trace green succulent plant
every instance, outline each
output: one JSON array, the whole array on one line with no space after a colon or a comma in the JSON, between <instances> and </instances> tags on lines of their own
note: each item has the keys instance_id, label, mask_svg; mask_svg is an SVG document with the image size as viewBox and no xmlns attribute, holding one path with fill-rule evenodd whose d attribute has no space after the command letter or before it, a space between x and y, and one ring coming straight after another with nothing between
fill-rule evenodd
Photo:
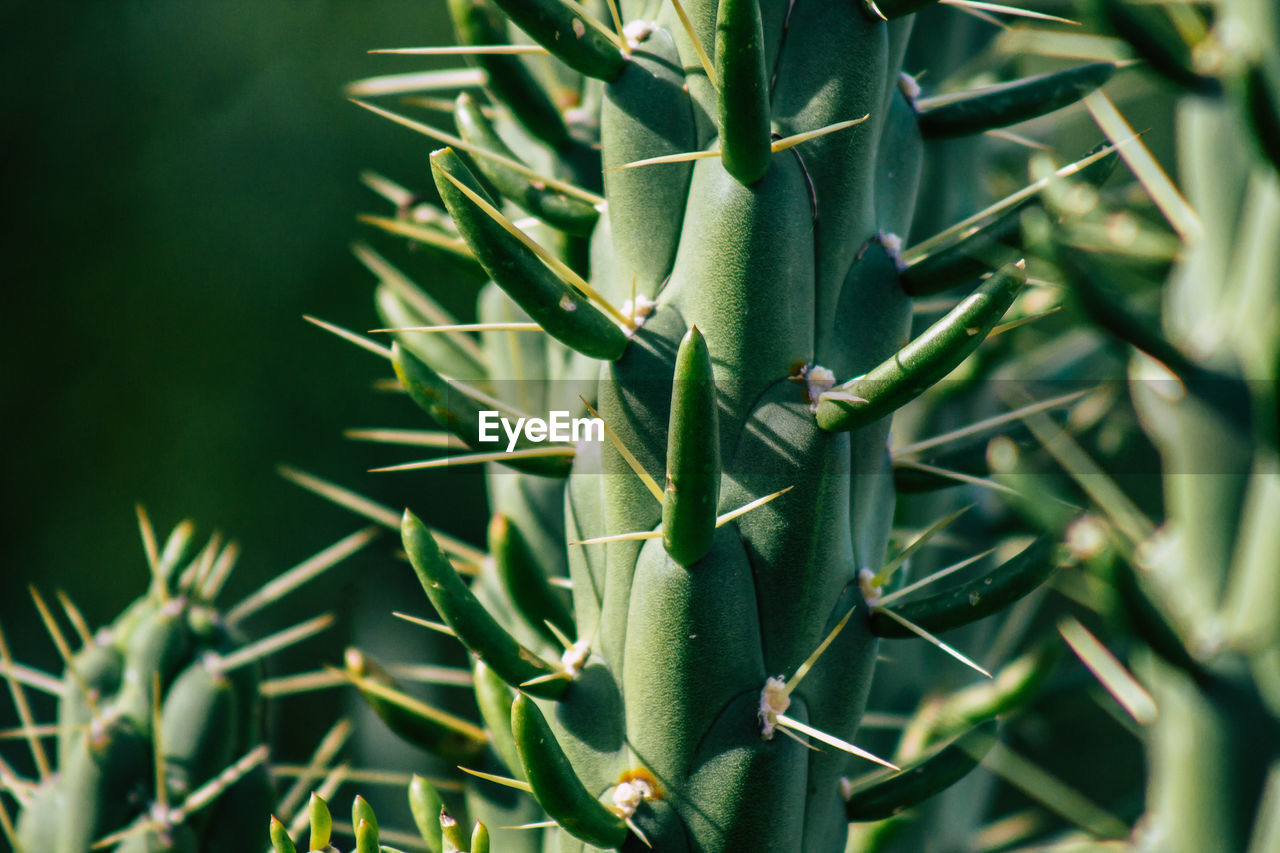
<instances>
[{"instance_id":1,"label":"green succulent plant","mask_svg":"<svg viewBox=\"0 0 1280 853\"><path fill-rule=\"evenodd\" d=\"M333 619L323 615L255 642L247 642L243 621L364 545L376 534L372 528L350 536L231 608L222 609L216 601L238 556L238 547L216 535L192 555L194 525L183 521L158 548L147 515L138 511L151 577L150 587L109 624L94 632L67 595L58 596L81 644L75 651L43 597L32 587L34 601L66 665L60 678L15 663L1 634L0 663L19 714L38 778L25 781L0 761L0 782L19 804L16 822L0 802L0 821L16 853L79 853L103 848L125 852L244 850L246 840L258 838L276 802L276 789L266 761L261 659L326 627ZM57 697L53 750L47 750L25 694L28 687Z\"/></svg>"},{"instance_id":2,"label":"green succulent plant","mask_svg":"<svg viewBox=\"0 0 1280 853\"><path fill-rule=\"evenodd\" d=\"M455 0L449 8L472 68L405 80L404 90L482 85L488 104L464 92L451 107L458 135L362 101L370 109L446 144L429 158L443 211L382 176L367 182L397 206L397 215L365 220L489 281L477 297L479 324L463 324L370 246L355 251L379 280L377 305L393 347L329 327L391 361L400 385L444 432L362 431L365 439L471 450L395 470L486 462L492 518L487 554L430 529L411 510L395 526L441 625L472 653L480 726L412 698L363 652L348 654L348 676L396 732L486 776L467 785L466 810L490 828L496 849L766 850L844 850L851 821L878 820L912 806L966 774L995 739L991 718L1017 702L1012 687L918 740L906 769L855 745L881 639L926 637L1001 612L1044 580L1060 561L1053 542L1022 543L992 569L929 596L903 588L907 561L954 517L941 518L911 545L891 546L896 498L887 440L893 412L934 388L981 344L1026 286L1018 220L1059 180L1105 181L1116 155L1104 146L966 222L909 245L926 140L975 135L1067 107L1111 78L1115 63L1097 62L929 99L901 67L917 4L707 2L592 4ZM514 423L553 411L604 422L599 440L547 441L513 430L496 445L481 438L498 415ZM967 289L938 321L912 336L913 297ZM304 484L391 526L396 514L331 484L294 473ZM397 77L353 85L360 96L399 90ZM550 819L549 835L501 827Z\"/></svg>"}]
</instances>

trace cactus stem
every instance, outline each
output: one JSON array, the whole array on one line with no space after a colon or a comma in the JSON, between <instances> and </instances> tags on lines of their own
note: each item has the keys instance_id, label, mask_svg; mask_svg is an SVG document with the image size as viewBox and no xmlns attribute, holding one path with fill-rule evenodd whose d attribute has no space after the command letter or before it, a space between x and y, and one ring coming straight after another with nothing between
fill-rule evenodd
<instances>
[{"instance_id":1,"label":"cactus stem","mask_svg":"<svg viewBox=\"0 0 1280 853\"><path fill-rule=\"evenodd\" d=\"M393 612L393 616L428 629L456 638L456 633L448 625L408 614L400 612Z\"/></svg>"},{"instance_id":2,"label":"cactus stem","mask_svg":"<svg viewBox=\"0 0 1280 853\"><path fill-rule=\"evenodd\" d=\"M310 799L308 808L310 824L309 849L313 851L324 850L329 844L332 825L331 815L323 798L313 793Z\"/></svg>"},{"instance_id":3,"label":"cactus stem","mask_svg":"<svg viewBox=\"0 0 1280 853\"><path fill-rule=\"evenodd\" d=\"M482 147L471 145L461 138L357 99L352 99L352 103L446 145L475 156L489 159L502 166L517 172L534 181L595 206L604 205L604 198L567 182L541 174L522 163Z\"/></svg>"},{"instance_id":4,"label":"cactus stem","mask_svg":"<svg viewBox=\"0 0 1280 853\"><path fill-rule=\"evenodd\" d=\"M1157 707L1151 695L1128 669L1079 621L1071 617L1067 617L1058 623L1058 632L1084 664L1122 708L1141 726L1147 726L1153 722L1157 714Z\"/></svg>"},{"instance_id":5,"label":"cactus stem","mask_svg":"<svg viewBox=\"0 0 1280 853\"><path fill-rule=\"evenodd\" d=\"M895 764L853 744L817 729L783 714L777 714L777 724L795 731L852 755L865 759L896 771L901 769Z\"/></svg>"},{"instance_id":6,"label":"cactus stem","mask_svg":"<svg viewBox=\"0 0 1280 853\"><path fill-rule=\"evenodd\" d=\"M158 570L159 554L155 532L146 509L140 502L134 506L147 563L153 577Z\"/></svg>"},{"instance_id":7,"label":"cactus stem","mask_svg":"<svg viewBox=\"0 0 1280 853\"><path fill-rule=\"evenodd\" d=\"M891 580L894 574L905 562L914 553L925 545L935 536L950 525L968 511L973 508L974 504L969 504L959 509L937 521L916 537L912 542L884 564L875 575L871 585L878 587L883 587Z\"/></svg>"},{"instance_id":8,"label":"cactus stem","mask_svg":"<svg viewBox=\"0 0 1280 853\"><path fill-rule=\"evenodd\" d=\"M464 88L480 88L488 84L488 75L481 69L462 68L423 72L413 72L375 76L354 81L343 90L350 98L429 91L443 91Z\"/></svg>"},{"instance_id":9,"label":"cactus stem","mask_svg":"<svg viewBox=\"0 0 1280 853\"><path fill-rule=\"evenodd\" d=\"M339 326L309 315L302 315L305 320L373 354L389 360L393 357L390 349L356 333Z\"/></svg>"},{"instance_id":10,"label":"cactus stem","mask_svg":"<svg viewBox=\"0 0 1280 853\"><path fill-rule=\"evenodd\" d=\"M225 617L227 624L235 624L265 607L278 601L361 549L379 535L380 531L377 527L367 527L345 537L295 566L265 584L229 610Z\"/></svg>"},{"instance_id":11,"label":"cactus stem","mask_svg":"<svg viewBox=\"0 0 1280 853\"><path fill-rule=\"evenodd\" d=\"M382 473L429 469L521 459L561 457L574 457L577 450L572 446L548 446L540 448L532 448L510 451L502 451L452 456L369 469L369 473Z\"/></svg>"},{"instance_id":12,"label":"cactus stem","mask_svg":"<svg viewBox=\"0 0 1280 853\"><path fill-rule=\"evenodd\" d=\"M385 55L414 55L431 56L454 55L519 55L532 54L549 55L549 51L541 45L482 45L438 46L380 49L369 50L368 54Z\"/></svg>"},{"instance_id":13,"label":"cactus stem","mask_svg":"<svg viewBox=\"0 0 1280 853\"><path fill-rule=\"evenodd\" d=\"M993 678L991 673L954 648L926 630L889 609L881 606L873 608L874 613L882 613L901 625L942 650L962 663L980 673L989 679Z\"/></svg>"},{"instance_id":14,"label":"cactus stem","mask_svg":"<svg viewBox=\"0 0 1280 853\"><path fill-rule=\"evenodd\" d=\"M225 673L265 658L305 640L329 628L335 620L333 613L326 613L275 633L238 649L230 654L218 657L214 669L221 673Z\"/></svg>"},{"instance_id":15,"label":"cactus stem","mask_svg":"<svg viewBox=\"0 0 1280 853\"><path fill-rule=\"evenodd\" d=\"M649 472L645 470L636 457L632 454L606 421L599 414L581 394L579 398L592 416L601 420L606 435L617 451L624 459L661 506L663 502L663 490Z\"/></svg>"},{"instance_id":16,"label":"cactus stem","mask_svg":"<svg viewBox=\"0 0 1280 853\"><path fill-rule=\"evenodd\" d=\"M515 778L498 775L476 770L463 766L459 766L458 769L472 776L517 790L527 793L532 793L532 789L529 783Z\"/></svg>"},{"instance_id":17,"label":"cactus stem","mask_svg":"<svg viewBox=\"0 0 1280 853\"><path fill-rule=\"evenodd\" d=\"M699 37L697 32L688 16L681 0L671 0L672 6L678 17L682 26L691 42L708 79L714 88L720 88L714 65Z\"/></svg>"},{"instance_id":18,"label":"cactus stem","mask_svg":"<svg viewBox=\"0 0 1280 853\"><path fill-rule=\"evenodd\" d=\"M878 606L885 606L927 585L937 581L978 561L993 553L997 548L992 548L983 552L952 564L895 591L879 599Z\"/></svg>"},{"instance_id":19,"label":"cactus stem","mask_svg":"<svg viewBox=\"0 0 1280 853\"><path fill-rule=\"evenodd\" d=\"M982 12L989 12L1075 26L1081 26L1080 22L1066 18L1013 6L984 2L977 0L938 0L943 5L950 5L963 11L974 10Z\"/></svg>"}]
</instances>

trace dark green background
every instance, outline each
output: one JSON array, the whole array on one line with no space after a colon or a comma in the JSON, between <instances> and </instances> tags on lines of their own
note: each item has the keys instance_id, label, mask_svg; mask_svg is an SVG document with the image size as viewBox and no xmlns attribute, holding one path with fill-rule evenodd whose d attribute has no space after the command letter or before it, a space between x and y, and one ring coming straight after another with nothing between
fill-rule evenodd
<instances>
[{"instance_id":1,"label":"dark green background","mask_svg":"<svg viewBox=\"0 0 1280 853\"><path fill-rule=\"evenodd\" d=\"M406 184L426 181L429 143L347 104L341 87L355 77L428 67L428 61L366 55L369 48L437 43L449 37L442 0L196 2L119 0L108 3L8 3L3 19L5 209L2 359L3 507L0 517L0 623L20 660L54 668L57 656L37 622L25 586L68 590L97 627L143 590L146 570L133 516L134 502L146 504L162 534L184 516L197 520L203 538L216 528L241 541L244 552L227 601L363 524L282 480L274 468L285 461L376 494L391 505L411 504L438 523L477 538L484 528L473 487L459 496L460 476L366 475L367 467L412 459L412 451L355 445L340 438L341 428L363 425L423 425L405 399L369 391L370 381L389 372L373 358L302 322L304 311L363 330L374 326L371 278L348 253L353 238L372 239L400 260L405 253L354 221L359 210L380 210L379 200L358 184L359 169L376 166ZM335 608L349 612L354 592L411 606L412 578L386 536L372 551L253 625L258 633ZM347 621L290 668L315 667L321 654L336 662ZM310 714L312 728L333 722L343 702L331 691L332 714ZM7 743L4 753L26 766L25 750ZM5 690L0 728L13 722ZM421 259L411 271L424 280L433 272ZM404 660L423 656L413 646L400 652Z\"/></svg>"}]
</instances>

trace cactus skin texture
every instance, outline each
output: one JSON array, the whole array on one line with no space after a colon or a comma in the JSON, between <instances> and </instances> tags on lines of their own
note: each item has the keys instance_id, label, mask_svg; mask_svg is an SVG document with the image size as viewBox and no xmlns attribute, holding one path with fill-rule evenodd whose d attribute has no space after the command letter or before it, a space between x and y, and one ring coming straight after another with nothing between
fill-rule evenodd
<instances>
[{"instance_id":1,"label":"cactus skin texture","mask_svg":"<svg viewBox=\"0 0 1280 853\"><path fill-rule=\"evenodd\" d=\"M433 255L469 258L492 280L479 295L480 333L409 328L456 322L370 248L356 252L380 280L379 311L396 335L391 357L401 384L438 425L478 452L477 414L493 396L522 413L599 413L610 439L523 452L490 466L491 552L466 581L451 550L410 510L402 521L404 547L436 612L477 661L476 688L491 747L474 764L521 787L517 821L505 815L490 782L470 782L466 807L490 828L496 849L716 851L840 851L852 820L877 819L914 805L968 772L995 738L986 716L959 746L937 743L903 774L850 785L878 765L841 747L805 748L804 739L855 742L880 647L878 632L916 637L872 610L881 591L865 581L887 561L896 495L886 446L893 412L933 387L981 344L1025 286L1027 269L1017 255L989 264L956 249L944 288L967 286L958 306L912 340L912 297L904 287L902 246L911 229L924 147L917 86L902 74L914 6L775 0L622 2L619 16L630 41L617 40L604 3L455 0L450 5L462 43L482 46L509 39L504 14L567 68L478 52L494 111L463 95L455 108L458 138L391 116L446 143L429 161L448 219L425 207L420 227L370 218ZM1114 67L1092 66L967 95L965 103L929 124L937 137L979 133L1058 109L1107 80ZM921 610L946 630L992 613L969 594L939 597ZM1017 578L1002 606L1037 585L1053 567L1051 547L1003 570ZM548 818L558 825L548 836L496 827ZM432 850L454 849L437 839L429 815L418 823ZM562 135L546 104L570 104ZM440 739L410 735L421 746L439 750ZM512 227L524 210L542 221ZM541 331L499 325L534 321ZM891 570L877 584L901 582Z\"/></svg>"}]
</instances>

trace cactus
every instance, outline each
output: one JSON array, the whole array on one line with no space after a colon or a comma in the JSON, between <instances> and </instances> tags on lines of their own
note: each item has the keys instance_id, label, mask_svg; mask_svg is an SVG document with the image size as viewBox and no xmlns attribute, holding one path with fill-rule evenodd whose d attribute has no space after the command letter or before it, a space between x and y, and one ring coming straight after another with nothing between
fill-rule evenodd
<instances>
[{"instance_id":1,"label":"cactus","mask_svg":"<svg viewBox=\"0 0 1280 853\"><path fill-rule=\"evenodd\" d=\"M562 849L843 850L851 821L878 819L918 803L969 771L995 739L987 715L966 720L972 728L924 738L906 769L855 745L881 638L928 637L999 612L1039 584L1059 562L1051 542L1034 544L970 582L897 605L909 557L948 521L893 553L894 475L886 449L892 413L935 387L984 341L1027 285L1016 222L1057 179L1104 180L1115 154L1102 147L970 221L910 245L925 138L972 136L1060 109L1109 80L1116 65L1101 62L930 99L901 68L918 3L722 2L575 4L554 0L452 0L449 9L474 70L444 74L444 86L484 83L489 105L464 92L452 106L457 135L365 101L361 105L444 144L429 160L444 212L379 175L367 180L398 212L364 219L433 257L491 279L478 296L479 324L463 324L370 246L355 252L379 280L377 306L393 346L323 324L391 362L399 384L445 433L369 430L366 439L471 450L386 471L485 463L493 516L487 554L432 531L411 509L398 524L407 554L442 625L472 653L482 729L407 695L364 653L348 654L348 676L398 734L456 761L470 759L485 781L468 783L467 808L494 832L496 850L542 850L537 832L499 827L550 818ZM601 435L573 442L513 431L496 446L483 438L497 413L513 423L553 410L602 421ZM912 337L912 297L966 288L947 314ZM298 481L391 527L394 513L333 485L294 473ZM385 80L351 87L356 95L395 88Z\"/></svg>"},{"instance_id":2,"label":"cactus","mask_svg":"<svg viewBox=\"0 0 1280 853\"><path fill-rule=\"evenodd\" d=\"M225 612L215 602L237 558L238 547L216 535L197 553L191 554L194 525L183 521L158 549L147 515L139 507L139 519L151 573L150 587L111 623L94 633L67 596L58 595L82 645L74 652L44 598L32 587L35 604L66 664L60 680L15 664L0 633L0 658L23 723L39 779L29 782L14 777L1 762L4 786L20 804L15 827L1 804L7 835L17 853L82 853L102 846L121 851L234 851L257 837L275 801L275 788L266 763L260 669L262 658L318 632L333 620L325 615L250 644L245 637L242 621L370 541L372 529L347 538ZM57 695L57 718L52 758L44 746L23 691L23 681Z\"/></svg>"},{"instance_id":3,"label":"cactus","mask_svg":"<svg viewBox=\"0 0 1280 853\"><path fill-rule=\"evenodd\" d=\"M1280 386L1280 270L1273 241L1280 228L1280 157L1276 157L1276 58L1280 49L1280 20L1272 3L1244 0L1219 5L1211 21L1183 3L1159 9L1119 0L1099 3L1104 18L1154 73L1177 85L1178 187L1149 168L1145 183L1169 222L1143 228L1181 245L1168 268L1158 319L1135 298L1152 263L1127 242L1083 237L1090 224L1123 213L1102 205L1055 234L1039 231L1083 314L1128 345L1130 398L1142 426L1161 456L1162 514L1151 520L1114 485L1091 493L1098 517L1089 520L1090 566L1116 592L1109 637L1127 657L1130 670L1101 668L1102 680L1143 728L1149 775L1145 814L1137 824L1130 848L1138 851L1271 850L1280 842L1276 817L1280 802L1280 704L1277 700L1277 542L1274 519L1280 516L1280 460L1277 455L1277 390ZM1088 463L1070 450L1070 441L1047 430L1044 436L1068 470L1084 483ZM1064 634L1081 655L1103 660L1103 647L1077 624ZM1120 130L1112 108L1100 99L1089 105L1102 124Z\"/></svg>"},{"instance_id":4,"label":"cactus","mask_svg":"<svg viewBox=\"0 0 1280 853\"><path fill-rule=\"evenodd\" d=\"M484 549L426 526L431 495L402 513L297 470L295 481L397 532L433 615L409 618L466 648L469 671L387 665L352 647L341 669L291 679L290 691L349 683L390 730L460 772L409 777L330 765L351 725L341 720L299 775L277 803L263 739L259 659L329 624L323 616L250 644L242 621L372 540L374 528L351 535L225 612L215 602L235 555L216 538L191 558L189 524L158 548L142 514L151 589L96 635L65 596L61 601L82 645L74 653L38 592L35 601L66 664L60 680L14 663L0 633L0 660L38 778L27 780L1 761L0 831L18 852L271 849L291 853L309 823L308 850L431 853L768 850L860 853L1037 845L1034 850L1270 851L1280 845L1280 762L1276 559L1280 551L1280 335L1273 236L1280 231L1280 19L1267 0L1227 0L1214 6L1098 0L1089 4L1110 38L1015 34L1090 61L1029 76L978 62L1004 82L922 92L905 57L940 37L965 44L927 0L589 0L449 0L467 69L354 83L353 96L428 92L410 103L452 115L456 134L361 99L361 105L435 141L427 193L367 173L366 182L396 209L363 220L480 287L474 324L457 322L443 288L422 289L370 245L355 252L376 278L381 341L314 321L389 362L395 384L440 430L364 429L352 437L446 451L384 472L483 464L491 512ZM981 194L943 148L959 138L973 158L983 136L1082 101L1109 140L1069 164L1033 154L1029 185L938 232L945 201ZM1049 760L1133 731L1149 757L1145 785L1096 805L1019 752L1032 741ZM1178 183L1168 178L1103 91L1125 50L1140 61L1123 82L1140 90L1157 74L1178 100ZM1111 388L992 408L992 380L1028 376L1053 361L1049 379L1077 379L1080 363L1127 364L1131 407ZM350 824L335 821L326 803L345 780L406 786L413 833L381 825L368 801L356 796ZM1057 731L1044 707L1098 694L1133 725L1119 733ZM1107 478L1090 454L1159 453L1159 478ZM1052 586L1077 600L1049 631L1028 629L1040 600L1023 601L1058 571ZM423 698L410 679L469 686L474 709ZM24 685L56 695L57 725L38 727ZM1101 187L1122 155L1149 196ZM1013 327L1047 316L1044 281L1058 283L1069 311L1020 333ZM1061 818L1003 812L1016 788ZM1078 402L1064 425L1047 414ZM553 411L575 422L561 437Z\"/></svg>"}]
</instances>

